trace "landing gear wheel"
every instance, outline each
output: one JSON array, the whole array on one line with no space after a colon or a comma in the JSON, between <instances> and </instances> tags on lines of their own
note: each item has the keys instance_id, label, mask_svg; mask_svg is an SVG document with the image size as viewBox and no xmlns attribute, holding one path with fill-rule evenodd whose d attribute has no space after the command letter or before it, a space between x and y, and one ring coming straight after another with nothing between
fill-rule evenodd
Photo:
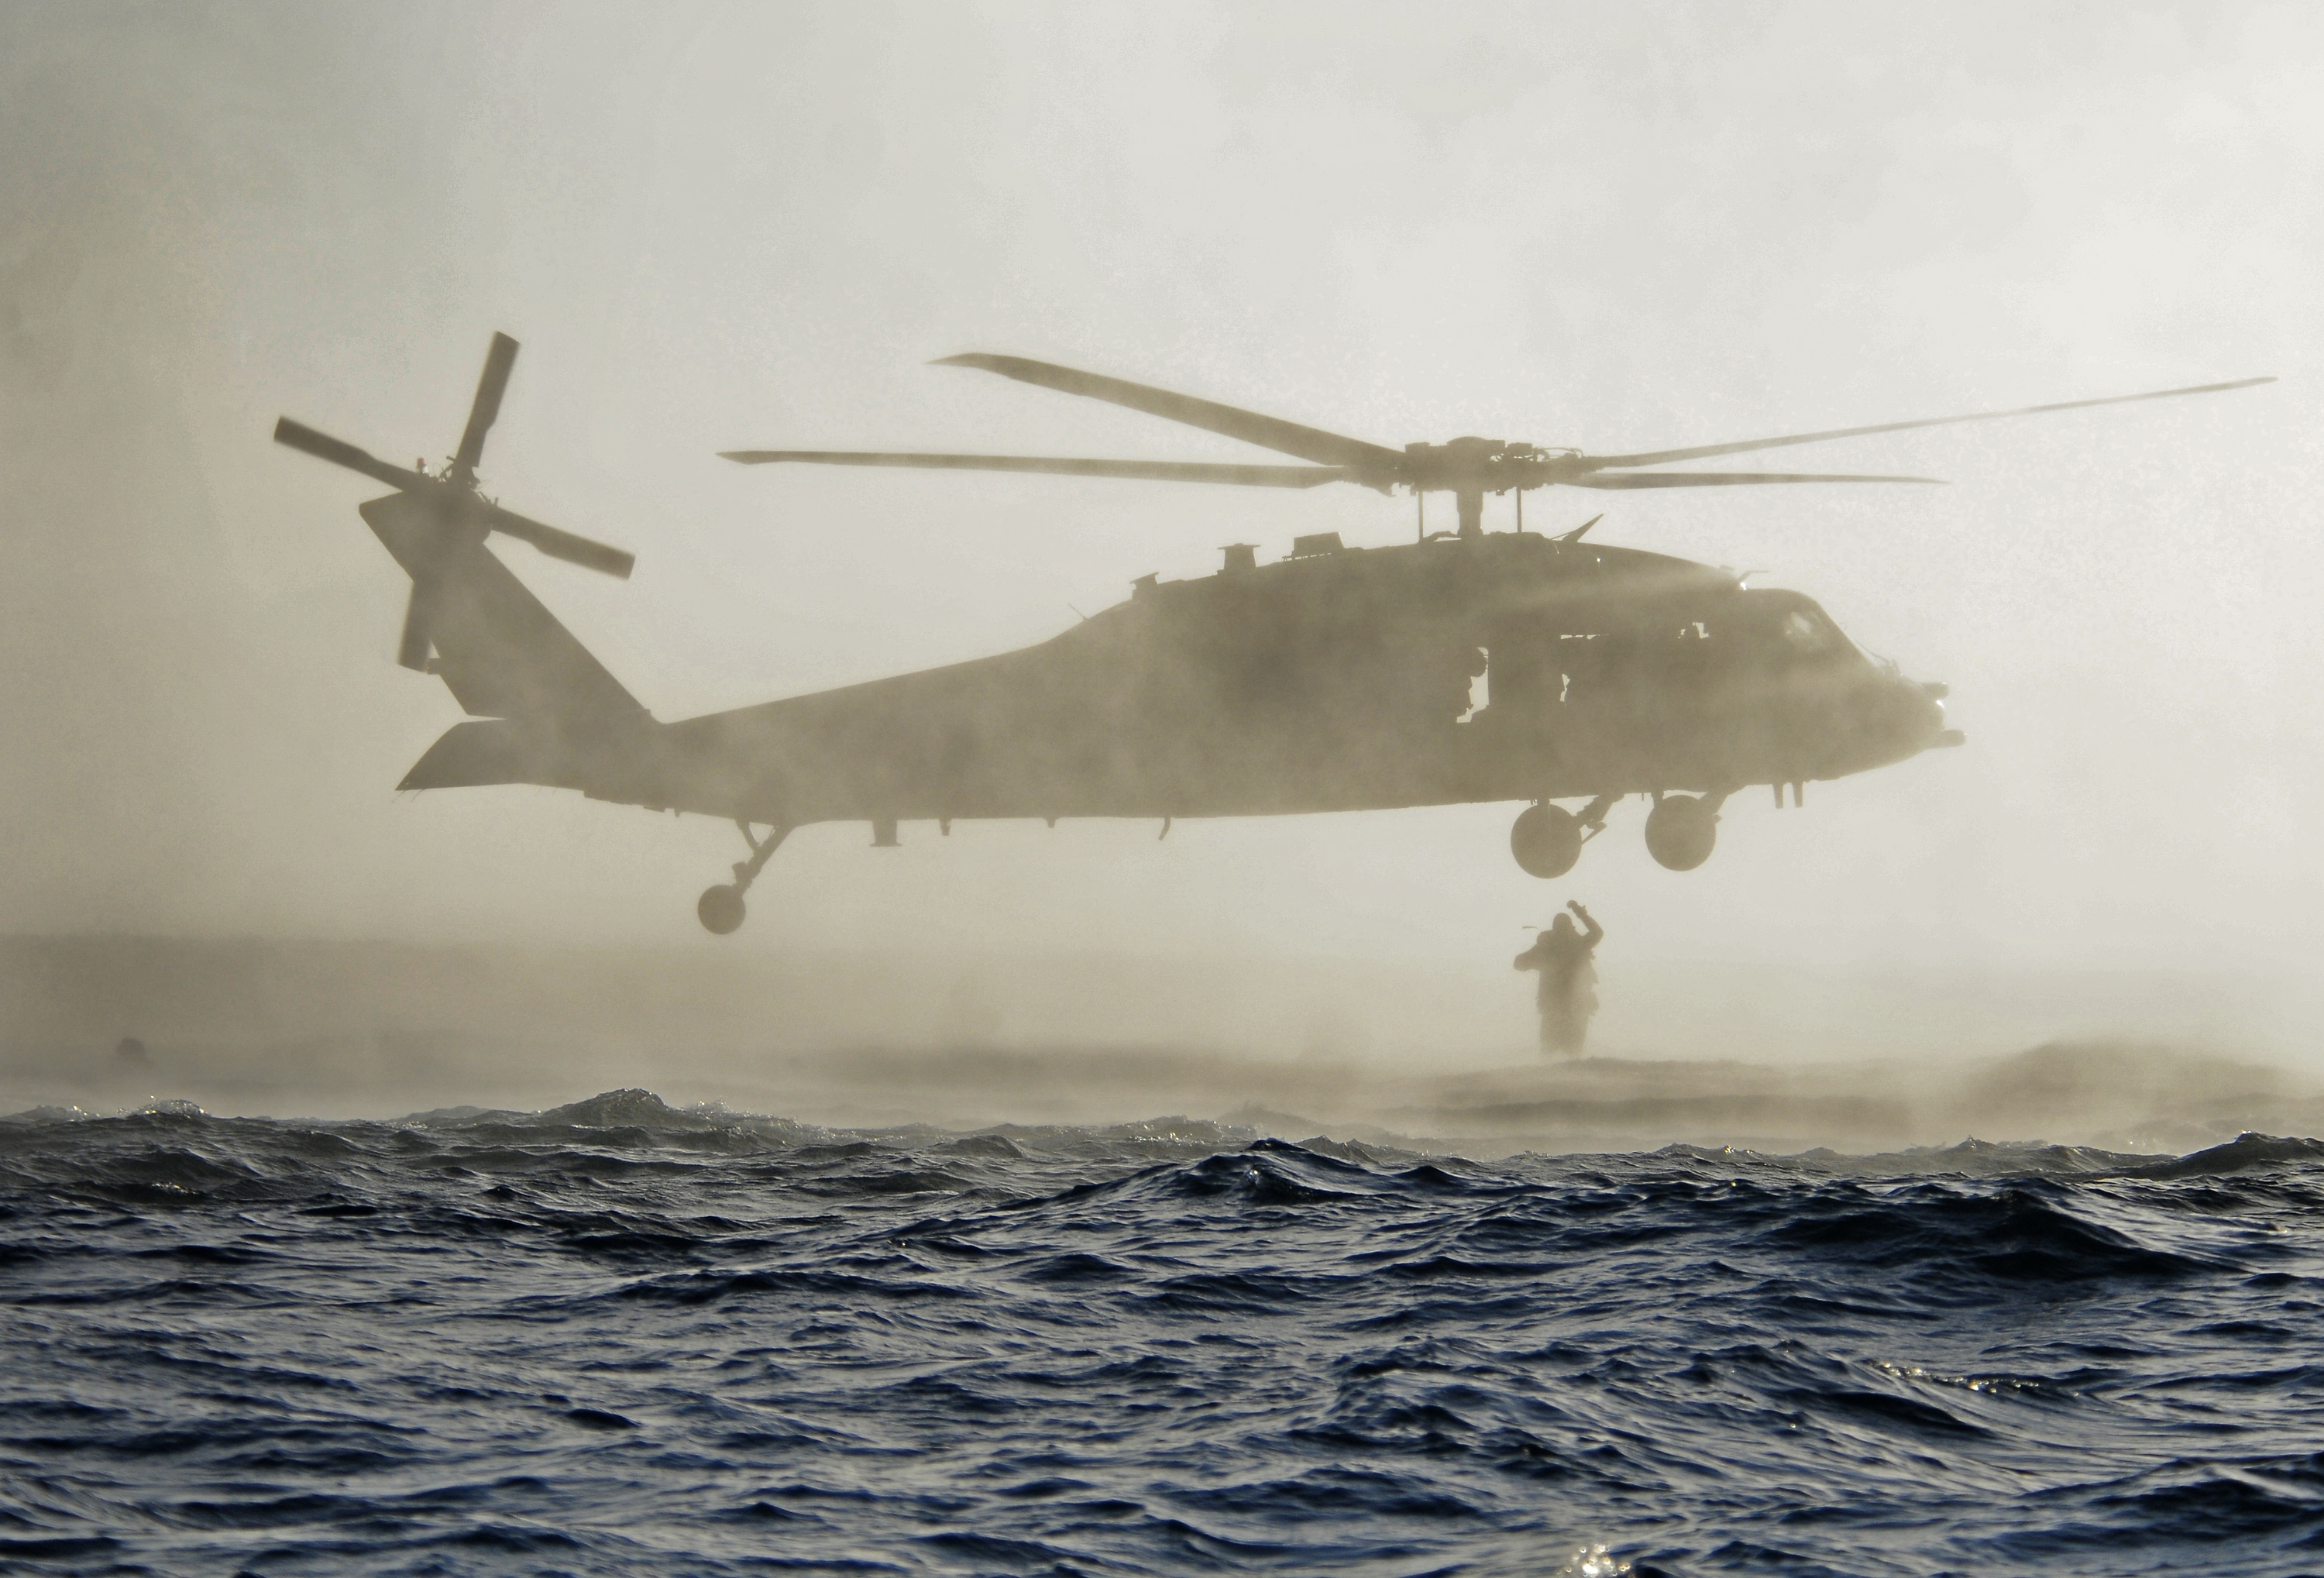
<instances>
[{"instance_id":1,"label":"landing gear wheel","mask_svg":"<svg viewBox=\"0 0 2324 1578\"><path fill-rule=\"evenodd\" d=\"M1510 833L1511 853L1521 868L1536 878L1552 879L1566 874L1577 863L1583 841L1581 822L1573 814L1546 801L1528 807L1517 816Z\"/></svg>"},{"instance_id":2,"label":"landing gear wheel","mask_svg":"<svg viewBox=\"0 0 2324 1578\"><path fill-rule=\"evenodd\" d=\"M752 853L749 859L733 865L733 883L706 889L697 900L697 917L706 929L716 936L730 935L742 926L747 915L744 895L790 829L780 824L772 825L763 837L754 835L748 821L735 822Z\"/></svg>"},{"instance_id":3,"label":"landing gear wheel","mask_svg":"<svg viewBox=\"0 0 2324 1578\"><path fill-rule=\"evenodd\" d=\"M1719 816L1717 808L1703 799L1685 796L1671 796L1661 798L1649 814L1644 832L1649 854L1661 866L1673 871L1690 871L1702 864L1714 850Z\"/></svg>"},{"instance_id":4,"label":"landing gear wheel","mask_svg":"<svg viewBox=\"0 0 2324 1578\"><path fill-rule=\"evenodd\" d=\"M705 890L697 902L697 916L704 927L714 935L723 936L731 934L741 927L746 917L746 908L742 890L738 885L716 885Z\"/></svg>"}]
</instances>

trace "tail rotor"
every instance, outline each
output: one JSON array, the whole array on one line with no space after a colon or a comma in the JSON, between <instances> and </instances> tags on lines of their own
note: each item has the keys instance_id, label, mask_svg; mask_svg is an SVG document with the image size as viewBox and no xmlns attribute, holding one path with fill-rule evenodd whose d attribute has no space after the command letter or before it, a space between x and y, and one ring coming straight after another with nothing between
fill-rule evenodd
<instances>
[{"instance_id":1,"label":"tail rotor","mask_svg":"<svg viewBox=\"0 0 2324 1578\"><path fill-rule=\"evenodd\" d=\"M396 660L407 669L426 671L447 571L463 552L494 531L529 542L540 553L623 579L633 570L634 555L516 514L481 494L475 470L504 394L520 345L511 337L494 334L458 449L440 475L385 463L362 449L283 417L277 423L275 441L373 478L422 503L428 527L412 540L409 555L399 554L413 578Z\"/></svg>"}]
</instances>

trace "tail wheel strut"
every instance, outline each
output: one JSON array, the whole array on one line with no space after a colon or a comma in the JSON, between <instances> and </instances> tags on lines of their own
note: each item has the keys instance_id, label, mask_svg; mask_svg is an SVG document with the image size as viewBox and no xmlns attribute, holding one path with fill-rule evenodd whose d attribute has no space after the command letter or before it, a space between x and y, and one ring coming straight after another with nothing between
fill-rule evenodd
<instances>
[{"instance_id":1,"label":"tail wheel strut","mask_svg":"<svg viewBox=\"0 0 2324 1578\"><path fill-rule=\"evenodd\" d=\"M715 885L704 891L697 902L697 918L706 929L717 936L730 935L740 927L748 915L743 897L790 829L775 824L763 837L754 835L748 821L738 820L736 824L751 851L749 858L732 866L734 880L732 884Z\"/></svg>"}]
</instances>

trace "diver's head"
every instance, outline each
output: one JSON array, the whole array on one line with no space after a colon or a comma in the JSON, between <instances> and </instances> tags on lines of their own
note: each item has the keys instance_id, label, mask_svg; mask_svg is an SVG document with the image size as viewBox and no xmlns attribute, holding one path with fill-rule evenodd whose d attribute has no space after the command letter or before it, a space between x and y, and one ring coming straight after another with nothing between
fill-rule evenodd
<instances>
[{"instance_id":1,"label":"diver's head","mask_svg":"<svg viewBox=\"0 0 2324 1578\"><path fill-rule=\"evenodd\" d=\"M1551 929L1554 934L1564 936L1573 935L1575 930L1574 925L1571 917L1564 913L1560 913L1554 918Z\"/></svg>"}]
</instances>

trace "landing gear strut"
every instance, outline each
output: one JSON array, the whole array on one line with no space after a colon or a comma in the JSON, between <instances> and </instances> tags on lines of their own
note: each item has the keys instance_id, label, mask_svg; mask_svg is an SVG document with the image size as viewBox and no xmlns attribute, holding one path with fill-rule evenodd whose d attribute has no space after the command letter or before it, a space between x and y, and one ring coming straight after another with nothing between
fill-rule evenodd
<instances>
[{"instance_id":1,"label":"landing gear strut","mask_svg":"<svg viewBox=\"0 0 2324 1578\"><path fill-rule=\"evenodd\" d=\"M1721 793L1700 797L1657 795L1645 827L1646 843L1652 857L1665 868L1674 871L1689 871L1700 866L1709 858L1715 845L1720 809L1726 797Z\"/></svg>"},{"instance_id":2,"label":"landing gear strut","mask_svg":"<svg viewBox=\"0 0 2324 1578\"><path fill-rule=\"evenodd\" d=\"M773 825L763 838L753 836L747 820L736 823L752 852L749 859L733 865L734 881L730 885L715 885L704 891L697 902L697 916L704 927L715 936L730 935L741 927L747 916L744 894L788 832L787 827Z\"/></svg>"},{"instance_id":3,"label":"landing gear strut","mask_svg":"<svg viewBox=\"0 0 2324 1578\"><path fill-rule=\"evenodd\" d=\"M1510 830L1511 853L1522 870L1537 878L1554 879L1572 869L1587 839L1603 830L1605 814L1613 802L1610 795L1594 798L1578 816L1545 799L1522 810Z\"/></svg>"}]
</instances>

